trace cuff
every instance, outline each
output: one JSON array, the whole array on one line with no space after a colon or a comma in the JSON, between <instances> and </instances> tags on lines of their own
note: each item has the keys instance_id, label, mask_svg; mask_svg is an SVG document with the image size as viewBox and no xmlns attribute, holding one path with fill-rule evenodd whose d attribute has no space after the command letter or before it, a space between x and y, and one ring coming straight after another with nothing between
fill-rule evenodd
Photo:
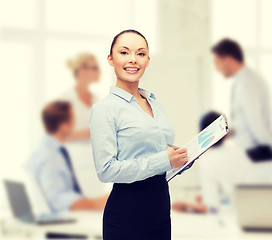
<instances>
[{"instance_id":1,"label":"cuff","mask_svg":"<svg viewBox=\"0 0 272 240\"><path fill-rule=\"evenodd\" d=\"M152 168L156 169L156 174L157 174L171 170L171 166L169 158L167 153L166 150L164 150L160 152L156 153L152 162L153 164Z\"/></svg>"}]
</instances>

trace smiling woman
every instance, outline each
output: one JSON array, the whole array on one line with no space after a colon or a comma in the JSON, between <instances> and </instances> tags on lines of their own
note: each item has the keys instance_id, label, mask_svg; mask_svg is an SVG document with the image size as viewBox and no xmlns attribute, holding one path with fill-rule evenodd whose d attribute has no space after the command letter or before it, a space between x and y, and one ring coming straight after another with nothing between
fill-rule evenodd
<instances>
[{"instance_id":1,"label":"smiling woman","mask_svg":"<svg viewBox=\"0 0 272 240\"><path fill-rule=\"evenodd\" d=\"M150 58L148 52L148 45L147 41L144 36L140 33L134 30L126 30L118 34L117 34L113 40L110 51L110 55L108 57L109 64L114 67L115 72L117 76L118 82L118 86L123 85L124 81L128 81L133 82L138 84L139 79L141 78L149 64ZM135 76L128 76L132 74Z\"/></svg>"},{"instance_id":2,"label":"smiling woman","mask_svg":"<svg viewBox=\"0 0 272 240\"><path fill-rule=\"evenodd\" d=\"M140 79L148 66L150 61L148 44L144 36L135 30L125 30L114 37L108 57L108 62L114 69L117 79L116 86L112 86L108 95L103 99L95 103L91 111L89 124L93 154L97 174L101 182L113 182L114 185L105 207L103 219L103 240L110 240L145 240L160 239L167 240L171 239L170 200L168 184L165 178L167 170L184 165L188 160L186 148L174 149L166 145L174 143L175 132L167 116L163 106L156 98L154 94L138 86Z\"/></svg>"}]
</instances>

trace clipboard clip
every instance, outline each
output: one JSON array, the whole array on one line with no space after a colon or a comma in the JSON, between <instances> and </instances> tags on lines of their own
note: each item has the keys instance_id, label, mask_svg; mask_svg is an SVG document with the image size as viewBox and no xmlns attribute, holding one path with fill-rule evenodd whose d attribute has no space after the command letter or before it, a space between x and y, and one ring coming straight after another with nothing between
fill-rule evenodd
<instances>
[{"instance_id":1,"label":"clipboard clip","mask_svg":"<svg viewBox=\"0 0 272 240\"><path fill-rule=\"evenodd\" d=\"M222 131L225 130L226 130L227 133L229 130L227 119L225 115L223 114L222 113L222 117L220 121L220 127Z\"/></svg>"}]
</instances>

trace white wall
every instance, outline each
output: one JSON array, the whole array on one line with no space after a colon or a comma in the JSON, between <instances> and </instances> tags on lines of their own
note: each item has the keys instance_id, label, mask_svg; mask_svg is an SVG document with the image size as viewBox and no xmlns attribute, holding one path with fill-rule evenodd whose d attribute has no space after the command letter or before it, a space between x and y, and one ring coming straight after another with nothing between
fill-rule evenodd
<instances>
[{"instance_id":1,"label":"white wall","mask_svg":"<svg viewBox=\"0 0 272 240\"><path fill-rule=\"evenodd\" d=\"M145 76L141 81L141 85L154 92L166 108L169 118L175 129L176 135L175 144L181 146L191 139L198 131L199 117L211 107L210 74L210 50L210 16L210 0L195 0L191 1L173 0L160 0L159 9L159 35L160 43L159 54L151 56L150 66ZM189 172L177 177L170 182L171 192L174 198L181 193L180 189L196 188L198 185L197 164Z\"/></svg>"},{"instance_id":2,"label":"white wall","mask_svg":"<svg viewBox=\"0 0 272 240\"><path fill-rule=\"evenodd\" d=\"M0 177L24 178L21 170L21 166L37 143L43 131L40 121L40 111L45 102L55 98L65 89L73 84L73 80L65 64L66 59L76 54L80 51L88 51L96 53L103 72L102 80L105 87L103 95L114 80L112 70L108 65L106 59L113 36L120 31L127 28L135 28L146 36L150 45L151 63L145 76L141 81L141 86L154 92L158 98L164 105L176 132L176 144L182 146L197 133L199 116L204 112L210 104L209 44L210 24L209 14L210 0L128 0L108 1L84 0L80 2L76 0L67 1L63 0L56 1L50 0L11 0L2 4L2 21L0 25L0 31L1 67L1 80L4 84L1 90L1 108L4 113L2 128L2 140L1 145L5 147L2 153L2 158L0 170ZM171 185L179 189L183 186L197 186L197 169L196 167L187 174L172 181ZM105 5L109 6L107 11L101 12ZM118 16L111 15L118 11ZM0 199L3 194L0 190ZM60 11L62 18L58 15Z\"/></svg>"},{"instance_id":3,"label":"white wall","mask_svg":"<svg viewBox=\"0 0 272 240\"><path fill-rule=\"evenodd\" d=\"M108 65L107 58L111 42L115 34L125 29L134 28L140 31L148 38L152 53L157 52L157 32L158 28L157 13L157 1L133 0L68 0L12 0L0 2L1 19L0 26L0 50L1 66L0 77L2 85L0 94L2 115L1 128L1 150L0 181L4 178L10 178L25 181L25 175L22 166L38 143L43 133L40 115L42 107L47 102L58 97L61 93L75 83L70 71L66 66L67 58L73 57L81 51L94 53L97 57L102 71L101 82L103 87L99 95L103 96L108 93L109 88L113 81L112 68ZM0 215L6 207L2 200L5 193L1 185L0 190ZM147 21L142 16L147 16L151 19Z\"/></svg>"},{"instance_id":4,"label":"white wall","mask_svg":"<svg viewBox=\"0 0 272 240\"><path fill-rule=\"evenodd\" d=\"M271 12L272 6L272 0L211 0L211 43L213 44L226 37L231 38L239 42L243 49L246 63L264 77L270 87L270 93L272 90L272 76L271 72L272 52L272 30L271 26L272 18ZM218 111L225 112L229 117L230 109L230 91L232 83L231 79L226 80L226 79L216 72L214 67L211 68L212 78L212 84L213 88L212 95L213 100L212 101L213 105Z\"/></svg>"}]
</instances>

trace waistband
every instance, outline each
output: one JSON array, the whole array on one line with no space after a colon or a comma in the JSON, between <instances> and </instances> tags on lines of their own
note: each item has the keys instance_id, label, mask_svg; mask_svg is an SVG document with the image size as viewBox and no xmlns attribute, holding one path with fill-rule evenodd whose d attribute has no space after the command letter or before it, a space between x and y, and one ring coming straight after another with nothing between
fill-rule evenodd
<instances>
[{"instance_id":1,"label":"waistband","mask_svg":"<svg viewBox=\"0 0 272 240\"><path fill-rule=\"evenodd\" d=\"M166 173L160 175L156 175L143 180L134 182L132 183L114 183L113 187L122 187L131 186L129 187L135 186L135 187L144 185L144 186L148 187L149 186L154 186L163 184L167 184L166 177Z\"/></svg>"}]
</instances>

